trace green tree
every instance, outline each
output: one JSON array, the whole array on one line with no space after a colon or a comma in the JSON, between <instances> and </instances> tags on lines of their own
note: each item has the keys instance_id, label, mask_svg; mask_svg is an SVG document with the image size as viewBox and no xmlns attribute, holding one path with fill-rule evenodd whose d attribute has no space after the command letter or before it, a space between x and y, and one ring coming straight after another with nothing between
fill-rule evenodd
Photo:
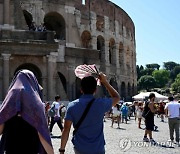
<instances>
[{"instance_id":1,"label":"green tree","mask_svg":"<svg viewBox=\"0 0 180 154\"><path fill-rule=\"evenodd\" d=\"M174 81L176 77L180 72L180 64L179 66L175 66L173 70L171 71L170 76L172 79Z\"/></svg>"},{"instance_id":2,"label":"green tree","mask_svg":"<svg viewBox=\"0 0 180 154\"><path fill-rule=\"evenodd\" d=\"M154 88L156 85L155 79L151 76L149 75L145 75L143 76L138 80L138 84L139 90L143 90L144 89L148 91L152 88Z\"/></svg>"},{"instance_id":3,"label":"green tree","mask_svg":"<svg viewBox=\"0 0 180 154\"><path fill-rule=\"evenodd\" d=\"M137 68L137 79L138 79L142 76L144 75L144 68L141 64L141 66L137 65L136 70Z\"/></svg>"},{"instance_id":4,"label":"green tree","mask_svg":"<svg viewBox=\"0 0 180 154\"><path fill-rule=\"evenodd\" d=\"M151 63L153 64L146 64L146 67L149 68L156 70L159 70L160 66L160 65L156 63Z\"/></svg>"},{"instance_id":5,"label":"green tree","mask_svg":"<svg viewBox=\"0 0 180 154\"><path fill-rule=\"evenodd\" d=\"M174 67L179 65L179 64L172 61L168 61L170 62L164 62L164 68L167 70L171 71L175 68Z\"/></svg>"},{"instance_id":6,"label":"green tree","mask_svg":"<svg viewBox=\"0 0 180 154\"><path fill-rule=\"evenodd\" d=\"M152 74L156 82L157 88L159 88L166 87L164 86L168 83L170 75L169 71L161 69L162 70L155 70Z\"/></svg>"},{"instance_id":7,"label":"green tree","mask_svg":"<svg viewBox=\"0 0 180 154\"><path fill-rule=\"evenodd\" d=\"M140 70L139 65L136 66L137 74L137 79L141 78L140 77Z\"/></svg>"},{"instance_id":8,"label":"green tree","mask_svg":"<svg viewBox=\"0 0 180 154\"><path fill-rule=\"evenodd\" d=\"M152 76L152 74L154 70L155 69L149 68L147 68L141 71L141 76L148 75Z\"/></svg>"},{"instance_id":9,"label":"green tree","mask_svg":"<svg viewBox=\"0 0 180 154\"><path fill-rule=\"evenodd\" d=\"M174 83L171 85L172 89L176 92L180 92L180 73L179 73L176 78Z\"/></svg>"},{"instance_id":10,"label":"green tree","mask_svg":"<svg viewBox=\"0 0 180 154\"><path fill-rule=\"evenodd\" d=\"M144 68L141 64L140 69L140 71L144 70Z\"/></svg>"}]
</instances>

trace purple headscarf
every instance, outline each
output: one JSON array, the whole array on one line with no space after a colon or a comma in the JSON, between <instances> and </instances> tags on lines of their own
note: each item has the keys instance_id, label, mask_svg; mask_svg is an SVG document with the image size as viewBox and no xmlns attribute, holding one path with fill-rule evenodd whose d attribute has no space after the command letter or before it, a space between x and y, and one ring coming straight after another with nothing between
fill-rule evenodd
<instances>
[{"instance_id":1,"label":"purple headscarf","mask_svg":"<svg viewBox=\"0 0 180 154\"><path fill-rule=\"evenodd\" d=\"M8 120L19 113L24 120L26 121L35 128L49 145L52 146L51 140L49 134L47 123L45 116L45 108L43 103L40 97L41 91L40 93L40 88L37 80L35 76L31 71L27 70L22 70L18 72L17 72L10 86L7 94L0 108L0 125L5 123Z\"/></svg>"}]
</instances>

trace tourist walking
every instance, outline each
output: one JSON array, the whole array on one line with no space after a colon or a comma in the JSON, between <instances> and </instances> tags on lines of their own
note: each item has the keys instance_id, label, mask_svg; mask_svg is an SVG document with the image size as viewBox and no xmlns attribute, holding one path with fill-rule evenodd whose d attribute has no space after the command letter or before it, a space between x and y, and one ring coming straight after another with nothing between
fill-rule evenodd
<instances>
[{"instance_id":1,"label":"tourist walking","mask_svg":"<svg viewBox=\"0 0 180 154\"><path fill-rule=\"evenodd\" d=\"M158 109L158 114L160 115L161 121L162 122L164 122L164 118L165 110L164 111L165 106L163 101L160 101Z\"/></svg>"},{"instance_id":2,"label":"tourist walking","mask_svg":"<svg viewBox=\"0 0 180 154\"><path fill-rule=\"evenodd\" d=\"M114 121L117 120L118 128L120 128L120 116L121 118L120 110L120 106L121 105L117 104L116 105L112 107L112 123L111 127L113 127Z\"/></svg>"},{"instance_id":3,"label":"tourist walking","mask_svg":"<svg viewBox=\"0 0 180 154\"><path fill-rule=\"evenodd\" d=\"M142 129L141 126L141 122L143 109L143 103L142 102L138 102L138 105L136 113L137 113L138 123L138 128L141 129Z\"/></svg>"},{"instance_id":4,"label":"tourist walking","mask_svg":"<svg viewBox=\"0 0 180 154\"><path fill-rule=\"evenodd\" d=\"M50 122L50 117L48 113L48 112L50 108L50 103L49 102L45 102L45 111L47 122L48 126Z\"/></svg>"},{"instance_id":5,"label":"tourist walking","mask_svg":"<svg viewBox=\"0 0 180 154\"><path fill-rule=\"evenodd\" d=\"M64 104L62 103L60 107L60 111L61 121L63 123L66 112L66 108Z\"/></svg>"},{"instance_id":6,"label":"tourist walking","mask_svg":"<svg viewBox=\"0 0 180 154\"><path fill-rule=\"evenodd\" d=\"M0 154L46 154L54 154L53 150L47 124L44 105L41 99L41 93L38 82L35 76L31 71L27 70L22 70L17 72L10 86L7 94L0 108L0 133L2 136L0 143Z\"/></svg>"},{"instance_id":7,"label":"tourist walking","mask_svg":"<svg viewBox=\"0 0 180 154\"><path fill-rule=\"evenodd\" d=\"M51 108L52 109L53 108L55 112L55 113L51 118L50 126L49 131L50 129L50 135L52 135L52 132L54 124L57 123L57 124L61 131L63 130L62 121L61 122L60 111L60 106L61 108L60 101L60 96L58 95L56 96L55 97L55 101L52 103Z\"/></svg>"},{"instance_id":8,"label":"tourist walking","mask_svg":"<svg viewBox=\"0 0 180 154\"><path fill-rule=\"evenodd\" d=\"M169 99L168 97L169 103L166 104L165 109L166 116L168 117L169 130L170 134L170 139L173 143L174 141L174 132L175 130L176 137L176 141L177 145L180 145L179 142L179 130L180 114L180 104L178 102L174 101L174 98L173 97L169 97Z\"/></svg>"},{"instance_id":9,"label":"tourist walking","mask_svg":"<svg viewBox=\"0 0 180 154\"><path fill-rule=\"evenodd\" d=\"M121 110L120 108L122 115L122 123L123 123L125 119L127 125L128 118L127 120L128 115L128 106L127 105L129 104L124 104L123 106L122 104Z\"/></svg>"},{"instance_id":10,"label":"tourist walking","mask_svg":"<svg viewBox=\"0 0 180 154\"><path fill-rule=\"evenodd\" d=\"M99 73L99 78L101 82L106 88L108 91L111 98L94 98L93 94L94 95L96 91L97 86L97 82L95 78L92 76L84 77L81 81L81 90L83 95L78 99L70 103L69 103L65 119L64 129L62 134L61 143L61 147L59 150L61 154L63 154L65 150L66 144L68 140L69 134L71 127L72 123L75 128L73 135L72 142L74 146L74 148L75 154L96 154L98 153L103 154L105 153L105 149L104 147L105 143L103 129L103 122L104 114L107 112L114 106L119 102L120 98L118 92L111 86L107 80L105 75L103 73ZM84 119L80 118L84 116Z\"/></svg>"},{"instance_id":11,"label":"tourist walking","mask_svg":"<svg viewBox=\"0 0 180 154\"><path fill-rule=\"evenodd\" d=\"M150 93L149 98L150 99L146 102L145 103L144 111L143 112L142 116L143 116L145 120L145 124L146 128L145 127L145 132L144 136L143 141L148 142L150 141L151 143L155 143L154 139L152 137L152 132L154 129L154 114L156 110L155 111L154 103L155 99L155 95L154 93ZM147 136L147 135L149 135L149 140Z\"/></svg>"}]
</instances>

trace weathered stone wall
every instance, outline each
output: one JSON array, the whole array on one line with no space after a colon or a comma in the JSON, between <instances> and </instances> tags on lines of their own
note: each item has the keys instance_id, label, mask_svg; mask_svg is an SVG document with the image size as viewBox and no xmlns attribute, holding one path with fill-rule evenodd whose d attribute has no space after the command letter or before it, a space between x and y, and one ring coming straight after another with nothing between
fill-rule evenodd
<instances>
[{"instance_id":1,"label":"weathered stone wall","mask_svg":"<svg viewBox=\"0 0 180 154\"><path fill-rule=\"evenodd\" d=\"M79 81L74 74L74 69L77 65L85 63L88 64L96 64L100 70L106 73L110 82L119 92L123 98L128 98L136 92L136 87L137 83L136 78L136 64L135 29L133 21L124 10L107 0L87 0L85 5L82 4L82 0L70 0L66 1L60 0L26 0L10 1L9 8L10 20L8 24L4 22L4 0L0 0L0 52L1 56L0 63L0 81L2 88L2 94L0 94L0 99L3 99L8 84L12 79L14 71L21 66L28 67L28 65L22 65L25 64L29 64L31 69L34 69L35 72L39 70L40 79L39 79L44 88L44 100L52 100L55 94L60 94L62 99L67 100L67 99L71 100L77 97ZM28 30L33 22L37 27L42 24L46 25L47 31L39 32ZM8 61L4 61L3 54L10 54ZM9 66L8 71L4 71L5 66ZM9 75L9 80L5 80L5 76ZM102 89L98 94L103 94ZM6 13L8 8L6 7Z\"/></svg>"}]
</instances>

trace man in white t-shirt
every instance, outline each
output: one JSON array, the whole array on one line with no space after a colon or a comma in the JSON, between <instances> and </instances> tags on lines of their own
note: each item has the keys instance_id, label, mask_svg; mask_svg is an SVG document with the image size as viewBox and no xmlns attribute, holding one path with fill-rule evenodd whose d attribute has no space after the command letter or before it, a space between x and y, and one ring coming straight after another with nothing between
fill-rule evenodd
<instances>
[{"instance_id":1,"label":"man in white t-shirt","mask_svg":"<svg viewBox=\"0 0 180 154\"><path fill-rule=\"evenodd\" d=\"M59 111L60 109L60 96L56 95L58 96L55 96L55 100L52 104L53 107L54 105L55 111L55 116L53 117L51 117L50 128L50 133L52 136L52 130L55 123L57 123L61 131L63 130L63 128L60 115Z\"/></svg>"},{"instance_id":2,"label":"man in white t-shirt","mask_svg":"<svg viewBox=\"0 0 180 154\"><path fill-rule=\"evenodd\" d=\"M165 109L165 113L168 118L169 127L170 135L170 139L173 143L174 139L174 131L175 129L176 138L176 142L179 146L179 129L180 113L180 104L178 102L174 101L174 98L173 97L169 97L168 99L170 102L166 104Z\"/></svg>"}]
</instances>

